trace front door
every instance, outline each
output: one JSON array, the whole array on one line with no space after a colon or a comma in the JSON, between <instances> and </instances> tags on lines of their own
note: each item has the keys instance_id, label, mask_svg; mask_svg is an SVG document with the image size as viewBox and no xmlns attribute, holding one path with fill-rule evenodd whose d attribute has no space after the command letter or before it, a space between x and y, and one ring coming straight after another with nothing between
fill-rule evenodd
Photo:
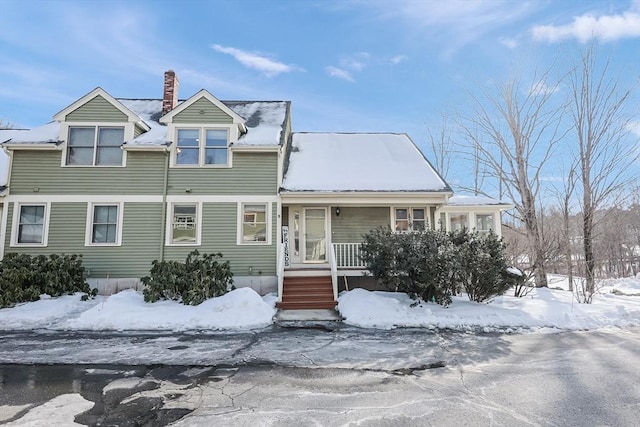
<instances>
[{"instance_id":1,"label":"front door","mask_svg":"<svg viewBox=\"0 0 640 427\"><path fill-rule=\"evenodd\" d=\"M327 263L327 238L326 234L327 226L327 209L323 207L314 207L312 208L304 208L303 235L302 243L303 257L305 263Z\"/></svg>"}]
</instances>

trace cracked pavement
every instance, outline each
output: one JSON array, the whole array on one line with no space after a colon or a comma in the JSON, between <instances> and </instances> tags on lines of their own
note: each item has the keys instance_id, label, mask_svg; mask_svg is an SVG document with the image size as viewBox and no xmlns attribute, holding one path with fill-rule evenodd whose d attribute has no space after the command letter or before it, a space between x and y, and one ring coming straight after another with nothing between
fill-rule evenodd
<instances>
[{"instance_id":1,"label":"cracked pavement","mask_svg":"<svg viewBox=\"0 0 640 427\"><path fill-rule=\"evenodd\" d=\"M573 426L596 425L636 426L640 405L640 329L511 335L458 333L418 330L372 331L343 328L327 331L308 329L282 331L274 329L242 334L201 334L173 337L148 335L109 337L103 351L118 345L137 345L140 355L124 351L114 360L128 354L134 360L161 360L167 357L160 349L173 353L194 352L178 366L143 364L139 366L113 365L32 365L0 365L0 419L20 425L21 416L38 410L38 405L64 393L77 393L94 404L93 408L74 417L76 422L89 425L165 425L188 426L213 425L259 425L298 426L302 425L441 426L478 425L536 426L541 425ZM43 340L39 347L51 347L49 355L62 359L62 347L77 339L77 357L90 364L85 358L99 353L86 350L95 336L66 336ZM22 355L34 349L33 361L45 356L32 337L21 348ZM0 357L4 357L10 344L19 344L19 336L0 342ZM160 351L155 358L148 353Z\"/></svg>"}]
</instances>

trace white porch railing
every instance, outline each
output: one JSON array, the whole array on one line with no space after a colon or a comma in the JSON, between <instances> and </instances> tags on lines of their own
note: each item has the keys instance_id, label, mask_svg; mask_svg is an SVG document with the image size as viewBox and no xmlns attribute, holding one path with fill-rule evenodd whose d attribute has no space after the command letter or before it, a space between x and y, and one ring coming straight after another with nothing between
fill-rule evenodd
<instances>
[{"instance_id":1,"label":"white porch railing","mask_svg":"<svg viewBox=\"0 0 640 427\"><path fill-rule=\"evenodd\" d=\"M337 266L335 254L335 250L329 250L329 263L331 271L331 276L333 292L334 301L337 301L338 293L338 287Z\"/></svg>"},{"instance_id":2,"label":"white porch railing","mask_svg":"<svg viewBox=\"0 0 640 427\"><path fill-rule=\"evenodd\" d=\"M344 268L365 269L366 265L361 261L360 255L361 243L333 243L332 245L335 256L337 268Z\"/></svg>"}]
</instances>

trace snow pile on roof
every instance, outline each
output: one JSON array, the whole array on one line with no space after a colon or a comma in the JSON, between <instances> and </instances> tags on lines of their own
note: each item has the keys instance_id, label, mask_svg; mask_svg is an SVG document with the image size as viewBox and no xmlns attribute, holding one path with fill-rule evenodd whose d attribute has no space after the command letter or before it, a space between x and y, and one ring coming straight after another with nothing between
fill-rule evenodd
<instances>
[{"instance_id":1,"label":"snow pile on roof","mask_svg":"<svg viewBox=\"0 0 640 427\"><path fill-rule=\"evenodd\" d=\"M287 191L324 191L329 192L352 191L444 191L450 190L447 185L426 160L408 136L404 134L373 134L325 133L294 133L288 168L282 187Z\"/></svg>"},{"instance_id":2,"label":"snow pile on roof","mask_svg":"<svg viewBox=\"0 0 640 427\"><path fill-rule=\"evenodd\" d=\"M448 205L455 206L467 206L490 205L501 205L510 206L510 204L499 200L488 197L482 196L458 195L457 194L449 198Z\"/></svg>"},{"instance_id":3,"label":"snow pile on roof","mask_svg":"<svg viewBox=\"0 0 640 427\"><path fill-rule=\"evenodd\" d=\"M224 103L244 119L247 127L247 133L240 137L235 145L279 145L285 123L287 108L287 102L281 101L258 101L252 102L226 101Z\"/></svg>"},{"instance_id":4,"label":"snow pile on roof","mask_svg":"<svg viewBox=\"0 0 640 427\"><path fill-rule=\"evenodd\" d=\"M221 101L246 120L247 133L241 136L235 145L279 145L285 121L287 109L287 102L275 101ZM136 114L147 124L152 128L148 131L131 140L126 142L126 145L165 145L169 139L167 135L167 126L158 122L161 116L162 100L156 99L143 100L139 99L124 99L120 98L117 100Z\"/></svg>"},{"instance_id":5,"label":"snow pile on roof","mask_svg":"<svg viewBox=\"0 0 640 427\"><path fill-rule=\"evenodd\" d=\"M46 143L57 143L60 139L60 122L53 121L44 125L28 130L12 131L16 133L12 135L11 134L9 143L21 143L25 144ZM1 142L7 142L3 137ZM13 132L10 130L8 131L1 131L4 132Z\"/></svg>"},{"instance_id":6,"label":"snow pile on roof","mask_svg":"<svg viewBox=\"0 0 640 427\"><path fill-rule=\"evenodd\" d=\"M140 135L132 140L126 142L126 145L165 145L167 142L167 127L157 121L161 115L162 105L162 100L150 99L151 100L135 99L119 99L117 100L140 117L150 128L150 130Z\"/></svg>"},{"instance_id":7,"label":"snow pile on roof","mask_svg":"<svg viewBox=\"0 0 640 427\"><path fill-rule=\"evenodd\" d=\"M579 330L640 325L640 297L618 296L611 293L599 294L595 296L592 304L579 304L573 301L572 292L540 288L533 290L527 297L519 298L508 296L497 297L490 304L480 304L470 301L465 297L454 297L451 305L447 308L431 303L424 303L412 307L413 300L403 293L381 292L374 292L358 289L343 293L339 298L338 309L345 319L345 323L361 327L388 329L407 327L444 328L460 330L468 330L480 327L486 330L555 328L565 330Z\"/></svg>"}]
</instances>

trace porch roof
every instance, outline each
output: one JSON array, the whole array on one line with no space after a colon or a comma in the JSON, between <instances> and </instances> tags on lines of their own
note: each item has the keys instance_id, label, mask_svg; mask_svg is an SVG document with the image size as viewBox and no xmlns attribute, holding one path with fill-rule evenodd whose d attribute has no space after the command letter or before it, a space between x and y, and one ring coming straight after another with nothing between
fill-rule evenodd
<instances>
[{"instance_id":1,"label":"porch roof","mask_svg":"<svg viewBox=\"0 0 640 427\"><path fill-rule=\"evenodd\" d=\"M435 170L409 137L405 134L377 133L293 133L292 144L289 151L288 165L282 185L282 192L423 192L427 193L440 192L451 192L450 187Z\"/></svg>"}]
</instances>

